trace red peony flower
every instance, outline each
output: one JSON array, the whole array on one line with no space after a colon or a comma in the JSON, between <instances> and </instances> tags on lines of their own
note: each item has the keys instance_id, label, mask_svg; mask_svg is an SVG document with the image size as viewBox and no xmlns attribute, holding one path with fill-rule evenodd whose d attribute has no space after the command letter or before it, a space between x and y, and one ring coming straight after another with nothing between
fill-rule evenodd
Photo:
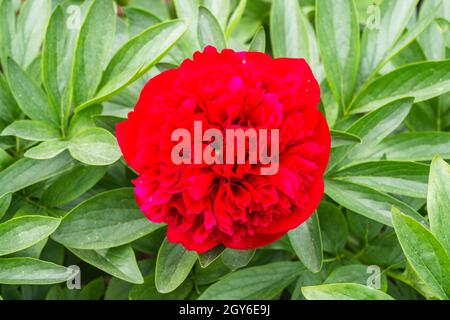
<instances>
[{"instance_id":1,"label":"red peony flower","mask_svg":"<svg viewBox=\"0 0 450 320\"><path fill-rule=\"evenodd\" d=\"M324 189L323 175L329 158L331 139L329 130L324 117L317 109L320 99L320 88L305 60L285 58L274 59L264 53L223 50L220 54L214 47L207 47L204 51L195 53L193 60L185 60L179 68L166 71L149 81L143 90L135 108L127 120L117 125L117 137L126 161L140 176L134 181L136 197L139 206L150 220L157 223L165 222L168 227L167 235L169 241L182 244L188 249L203 253L220 244L236 249L250 249L270 244L309 218L320 202ZM225 129L255 129L279 130L279 161L276 174L263 176L260 170L268 164L247 162L243 164L217 163L209 164L193 161L194 155L181 152L180 156L191 161L175 164L171 155L179 141L173 141L173 131L182 129L194 135L194 122L201 124L203 130L214 129L226 136ZM200 141L202 152L211 142ZM246 143L245 152L248 161L251 148ZM268 146L274 145L275 139L269 137ZM197 142L192 141L193 149Z\"/></svg>"}]
</instances>

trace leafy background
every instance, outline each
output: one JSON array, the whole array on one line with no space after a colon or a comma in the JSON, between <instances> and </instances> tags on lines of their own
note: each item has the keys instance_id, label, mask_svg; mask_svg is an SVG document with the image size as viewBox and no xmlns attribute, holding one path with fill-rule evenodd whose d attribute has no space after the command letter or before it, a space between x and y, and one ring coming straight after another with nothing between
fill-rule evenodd
<instances>
[{"instance_id":1,"label":"leafy background","mask_svg":"<svg viewBox=\"0 0 450 320\"><path fill-rule=\"evenodd\" d=\"M450 170L444 159L450 159L450 31L450 1L444 0L332 0L209 0L141 1L0 0L0 296L7 299L450 299ZM305 57L311 65L322 87L321 107L332 129L333 149L326 177L326 194L316 213L304 224L273 244L257 250L241 251L219 248L199 256L165 240L165 226L150 223L136 206L130 181L135 175L122 160L114 135L114 127L133 107L145 82L162 71L175 66L209 43L221 48L264 51L274 56ZM69 290L66 284L78 271L67 266L78 266L81 271L82 290Z\"/></svg>"}]
</instances>

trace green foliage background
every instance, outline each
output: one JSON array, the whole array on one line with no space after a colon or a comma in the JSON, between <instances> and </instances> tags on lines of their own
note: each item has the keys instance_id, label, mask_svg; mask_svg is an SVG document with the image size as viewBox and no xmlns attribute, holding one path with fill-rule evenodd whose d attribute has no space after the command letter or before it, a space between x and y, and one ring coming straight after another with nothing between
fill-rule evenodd
<instances>
[{"instance_id":1,"label":"green foliage background","mask_svg":"<svg viewBox=\"0 0 450 320\"><path fill-rule=\"evenodd\" d=\"M444 159L450 159L450 1L444 0L247 0L141 0L119 1L120 7L111 0L80 1L72 0L0 0L0 296L9 299L450 299L450 168ZM305 57L322 85L321 107L332 129L333 149L326 177L326 194L316 213L304 224L273 244L257 250L241 251L217 248L201 256L165 241L165 226L150 223L136 206L130 182L135 176L122 160L114 135L114 127L133 107L145 82L162 71L175 66L209 43L221 48L264 51L274 56ZM70 290L65 283L77 273L72 264L81 269L82 290Z\"/></svg>"}]
</instances>

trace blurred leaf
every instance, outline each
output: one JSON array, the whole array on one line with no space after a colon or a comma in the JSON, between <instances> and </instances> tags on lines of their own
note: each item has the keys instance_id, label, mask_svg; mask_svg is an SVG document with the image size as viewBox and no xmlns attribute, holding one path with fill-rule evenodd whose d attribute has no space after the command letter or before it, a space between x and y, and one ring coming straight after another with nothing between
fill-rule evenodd
<instances>
[{"instance_id":1,"label":"blurred leaf","mask_svg":"<svg viewBox=\"0 0 450 320\"><path fill-rule=\"evenodd\" d=\"M386 104L399 99L409 97L414 97L415 102L425 101L450 91L450 60L434 61L422 62L405 66L395 70L375 80L364 87L351 104L348 110L351 113L360 113L375 110Z\"/></svg>"},{"instance_id":2,"label":"blurred leaf","mask_svg":"<svg viewBox=\"0 0 450 320\"><path fill-rule=\"evenodd\" d=\"M138 267L134 252L130 246L124 246L115 248L96 250L83 250L68 248L71 252L84 261L109 274L117 278L131 283L140 284L144 281Z\"/></svg>"},{"instance_id":3,"label":"blurred leaf","mask_svg":"<svg viewBox=\"0 0 450 320\"><path fill-rule=\"evenodd\" d=\"M439 298L444 299L449 299L450 295L450 258L441 244L425 227L413 219L403 214L398 210L394 208L392 212L394 226L398 236L399 241L408 260L414 269Z\"/></svg>"},{"instance_id":4,"label":"blurred leaf","mask_svg":"<svg viewBox=\"0 0 450 320\"><path fill-rule=\"evenodd\" d=\"M225 29L227 23L231 8L231 0L223 0L219 1L215 0L203 0L203 6L209 10L217 19L222 29Z\"/></svg>"},{"instance_id":5,"label":"blurred leaf","mask_svg":"<svg viewBox=\"0 0 450 320\"><path fill-rule=\"evenodd\" d=\"M316 211L310 218L298 227L288 232L290 242L296 254L304 265L312 272L316 273L321 270L323 261L322 243L319 219Z\"/></svg>"},{"instance_id":6,"label":"blurred leaf","mask_svg":"<svg viewBox=\"0 0 450 320\"><path fill-rule=\"evenodd\" d=\"M188 280L185 281L175 290L165 294L158 292L155 285L155 276L154 274L144 278L144 283L140 285L136 285L131 288L129 295L129 299L132 300L182 300L186 298L191 291L193 287L192 281Z\"/></svg>"},{"instance_id":7,"label":"blurred leaf","mask_svg":"<svg viewBox=\"0 0 450 320\"><path fill-rule=\"evenodd\" d=\"M256 267L252 267L237 271L226 276L214 284L207 288L199 298L199 300L267 300L272 299L282 292L281 291L294 281L297 276L305 269L297 262L283 261L285 262L272 263Z\"/></svg>"},{"instance_id":8,"label":"blurred leaf","mask_svg":"<svg viewBox=\"0 0 450 320\"><path fill-rule=\"evenodd\" d=\"M450 257L450 236L449 232L450 224L450 166L443 160L439 157L435 157L432 162L429 180L427 203L429 220L430 220L430 227L433 234L441 243L447 251L447 252Z\"/></svg>"},{"instance_id":9,"label":"blurred leaf","mask_svg":"<svg viewBox=\"0 0 450 320\"><path fill-rule=\"evenodd\" d=\"M266 48L266 34L264 29L265 28L261 26L256 33L250 45L249 50L250 51L265 52Z\"/></svg>"},{"instance_id":10,"label":"blurred leaf","mask_svg":"<svg viewBox=\"0 0 450 320\"><path fill-rule=\"evenodd\" d=\"M303 287L302 292L308 300L393 300L393 298L387 294L381 291L370 288L366 286L360 284L348 283L349 284L344 283L340 284L328 284L317 286Z\"/></svg>"},{"instance_id":11,"label":"blurred leaf","mask_svg":"<svg viewBox=\"0 0 450 320\"><path fill-rule=\"evenodd\" d=\"M104 293L105 288L104 279L101 277L90 282L81 289L77 296L77 300L100 300L102 297Z\"/></svg>"},{"instance_id":12,"label":"blurred leaf","mask_svg":"<svg viewBox=\"0 0 450 320\"><path fill-rule=\"evenodd\" d=\"M254 256L255 254L255 250L236 250L228 248L226 248L222 256L222 259L225 265L228 267L233 271L244 267L248 265Z\"/></svg>"},{"instance_id":13,"label":"blurred leaf","mask_svg":"<svg viewBox=\"0 0 450 320\"><path fill-rule=\"evenodd\" d=\"M1 197L0 198L0 221L6 213L11 203L12 198L11 194L8 194Z\"/></svg>"},{"instance_id":14,"label":"blurred leaf","mask_svg":"<svg viewBox=\"0 0 450 320\"><path fill-rule=\"evenodd\" d=\"M224 34L218 21L210 11L204 7L199 7L198 26L198 38L201 48L211 45L215 47L219 51L227 47L226 42Z\"/></svg>"},{"instance_id":15,"label":"blurred leaf","mask_svg":"<svg viewBox=\"0 0 450 320\"><path fill-rule=\"evenodd\" d=\"M356 10L353 0L337 0L333 1L318 1L316 4L316 26L320 49L325 71L329 85L335 96L337 101L344 107L350 102L355 84L359 65L360 53L360 48L359 27Z\"/></svg>"},{"instance_id":16,"label":"blurred leaf","mask_svg":"<svg viewBox=\"0 0 450 320\"><path fill-rule=\"evenodd\" d=\"M74 270L52 263L32 258L0 258L0 283L5 284L31 284L40 285L53 284L67 281L73 278L77 274Z\"/></svg>"},{"instance_id":17,"label":"blurred leaf","mask_svg":"<svg viewBox=\"0 0 450 320\"><path fill-rule=\"evenodd\" d=\"M235 10L232 14L229 20L228 25L225 32L226 36L227 39L231 36L241 20L244 13L247 4L247 0L239 0L239 2ZM209 1L213 1L215 0L211 0Z\"/></svg>"},{"instance_id":18,"label":"blurred leaf","mask_svg":"<svg viewBox=\"0 0 450 320\"><path fill-rule=\"evenodd\" d=\"M131 242L152 232L162 226L160 225L151 223L139 209L135 201L133 189L126 189L111 190L95 196L85 201L73 209L64 217L60 226L56 232L52 235L52 239L70 248L97 250L110 248L120 246Z\"/></svg>"},{"instance_id":19,"label":"blurred leaf","mask_svg":"<svg viewBox=\"0 0 450 320\"><path fill-rule=\"evenodd\" d=\"M0 256L16 252L30 247L51 235L56 230L60 223L60 219L42 216L23 216L18 218L12 219L0 224Z\"/></svg>"},{"instance_id":20,"label":"blurred leaf","mask_svg":"<svg viewBox=\"0 0 450 320\"><path fill-rule=\"evenodd\" d=\"M171 243L166 239L161 246L158 255L156 266L155 284L158 292L163 293L168 293L173 291L181 285L188 276L197 259L197 253L193 251L189 251L180 244L175 244Z\"/></svg>"},{"instance_id":21,"label":"blurred leaf","mask_svg":"<svg viewBox=\"0 0 450 320\"><path fill-rule=\"evenodd\" d=\"M116 138L107 130L100 128L90 128L72 137L69 143L68 149L71 155L76 159L86 164L96 166L102 166L112 164L121 158L121 152L117 144Z\"/></svg>"}]
</instances>

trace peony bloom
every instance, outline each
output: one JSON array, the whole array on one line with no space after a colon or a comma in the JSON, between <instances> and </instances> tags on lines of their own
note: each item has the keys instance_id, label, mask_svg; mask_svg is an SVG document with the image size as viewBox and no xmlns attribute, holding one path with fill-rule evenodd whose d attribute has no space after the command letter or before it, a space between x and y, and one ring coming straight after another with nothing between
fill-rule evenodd
<instances>
[{"instance_id":1,"label":"peony bloom","mask_svg":"<svg viewBox=\"0 0 450 320\"><path fill-rule=\"evenodd\" d=\"M319 112L320 88L305 60L285 58L274 59L264 53L223 50L220 54L214 47L207 47L204 51L195 53L193 60L185 60L179 68L166 71L150 80L143 90L135 108L127 120L117 125L117 137L126 162L140 175L134 182L136 198L141 209L151 221L158 223L165 222L168 227L167 236L169 241L182 244L188 249L203 253L220 244L236 249L250 249L270 244L309 218L320 202L324 189L323 175L329 158L331 138L324 116ZM173 131L182 128L194 134L193 122L201 122L203 130L217 129L223 132L229 128L279 130L279 167L275 175L261 175L260 167L264 164L223 164L187 163L175 164L170 154L178 142L172 140ZM205 148L209 143L204 141L201 148Z\"/></svg>"}]
</instances>

